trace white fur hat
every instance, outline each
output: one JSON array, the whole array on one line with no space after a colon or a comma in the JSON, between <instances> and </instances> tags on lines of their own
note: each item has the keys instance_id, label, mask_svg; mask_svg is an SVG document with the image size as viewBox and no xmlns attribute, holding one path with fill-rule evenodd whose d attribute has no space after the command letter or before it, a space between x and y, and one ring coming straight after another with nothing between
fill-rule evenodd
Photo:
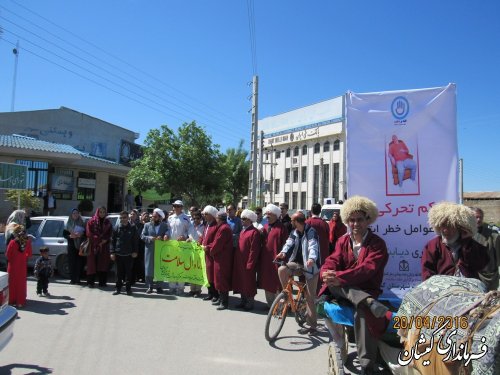
<instances>
[{"instance_id":1,"label":"white fur hat","mask_svg":"<svg viewBox=\"0 0 500 375\"><path fill-rule=\"evenodd\" d=\"M214 206L208 205L203 209L202 213L204 214L208 214L216 218L218 211Z\"/></svg>"},{"instance_id":2,"label":"white fur hat","mask_svg":"<svg viewBox=\"0 0 500 375\"><path fill-rule=\"evenodd\" d=\"M451 202L441 202L432 206L429 212L428 217L429 224L433 227L434 231L439 235L439 229L440 227L449 225L459 230L465 230L474 235L477 231L477 226L474 211L468 207L464 205Z\"/></svg>"},{"instance_id":3,"label":"white fur hat","mask_svg":"<svg viewBox=\"0 0 500 375\"><path fill-rule=\"evenodd\" d=\"M277 206L273 204L269 204L263 209L264 214L269 213L273 214L277 216L277 218L279 218L281 214L281 209Z\"/></svg>"},{"instance_id":4,"label":"white fur hat","mask_svg":"<svg viewBox=\"0 0 500 375\"><path fill-rule=\"evenodd\" d=\"M165 213L159 208L155 208L153 211L153 213L157 213L163 220L165 217Z\"/></svg>"},{"instance_id":5,"label":"white fur hat","mask_svg":"<svg viewBox=\"0 0 500 375\"><path fill-rule=\"evenodd\" d=\"M254 211L247 209L246 209L242 211L241 216L242 220L243 218L247 218L250 219L252 223L257 221L257 215Z\"/></svg>"},{"instance_id":6,"label":"white fur hat","mask_svg":"<svg viewBox=\"0 0 500 375\"><path fill-rule=\"evenodd\" d=\"M342 206L340 212L343 223L347 223L350 216L355 212L364 212L367 218L368 224L373 224L377 220L378 216L378 210L375 203L371 200L365 197L361 196L353 196L345 201Z\"/></svg>"}]
</instances>

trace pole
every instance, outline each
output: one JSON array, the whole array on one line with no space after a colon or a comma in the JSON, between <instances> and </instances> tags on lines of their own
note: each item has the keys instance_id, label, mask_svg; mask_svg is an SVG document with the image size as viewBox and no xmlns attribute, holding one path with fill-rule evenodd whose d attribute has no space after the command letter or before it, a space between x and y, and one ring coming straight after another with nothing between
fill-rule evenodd
<instances>
[{"instance_id":1,"label":"pole","mask_svg":"<svg viewBox=\"0 0 500 375\"><path fill-rule=\"evenodd\" d=\"M252 115L251 146L251 153L252 167L250 175L249 194L249 198L251 205L256 206L257 204L257 163L258 141L258 76L254 76L252 83L253 87L252 96L252 107L251 111Z\"/></svg>"},{"instance_id":2,"label":"pole","mask_svg":"<svg viewBox=\"0 0 500 375\"><path fill-rule=\"evenodd\" d=\"M259 163L259 184L260 188L259 201L258 206L262 207L263 203L264 192L263 165L264 142L264 133L262 130L260 133L260 138L261 142L260 142Z\"/></svg>"},{"instance_id":3,"label":"pole","mask_svg":"<svg viewBox=\"0 0 500 375\"><path fill-rule=\"evenodd\" d=\"M459 160L459 203L462 204L463 204L463 160L461 157Z\"/></svg>"},{"instance_id":4,"label":"pole","mask_svg":"<svg viewBox=\"0 0 500 375\"><path fill-rule=\"evenodd\" d=\"M17 41L16 46L13 50L15 57L14 73L13 80L13 85L11 103L11 112L14 112L15 102L16 85L17 77L18 56L19 54L19 41Z\"/></svg>"}]
</instances>

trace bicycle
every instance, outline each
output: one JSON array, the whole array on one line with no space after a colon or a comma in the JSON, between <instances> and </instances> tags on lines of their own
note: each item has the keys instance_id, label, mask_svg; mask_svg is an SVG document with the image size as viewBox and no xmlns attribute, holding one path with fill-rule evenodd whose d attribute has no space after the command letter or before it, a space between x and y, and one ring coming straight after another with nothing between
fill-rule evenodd
<instances>
[{"instance_id":1,"label":"bicycle","mask_svg":"<svg viewBox=\"0 0 500 375\"><path fill-rule=\"evenodd\" d=\"M306 293L307 295L306 283L294 280L294 276L300 275L304 272L308 273L302 266L292 263L288 263L277 261L272 262L287 267L291 271L286 287L278 295L273 302L267 316L265 327L265 337L267 341L272 342L277 338L284 324L289 308L295 315L295 320L302 328L306 322L307 316L307 312Z\"/></svg>"}]
</instances>

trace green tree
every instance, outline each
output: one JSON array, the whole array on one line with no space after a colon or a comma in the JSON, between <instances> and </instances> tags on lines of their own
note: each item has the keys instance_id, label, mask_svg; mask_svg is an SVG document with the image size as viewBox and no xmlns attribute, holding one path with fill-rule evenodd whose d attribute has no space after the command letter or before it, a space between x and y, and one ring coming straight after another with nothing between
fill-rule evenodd
<instances>
[{"instance_id":1,"label":"green tree","mask_svg":"<svg viewBox=\"0 0 500 375\"><path fill-rule=\"evenodd\" d=\"M18 208L18 203L20 200L20 209L26 209L28 213L30 210L36 211L40 210L41 206L41 199L33 195L33 190L20 190L12 189L6 191L6 197L8 201L12 203L13 207Z\"/></svg>"},{"instance_id":2,"label":"green tree","mask_svg":"<svg viewBox=\"0 0 500 375\"><path fill-rule=\"evenodd\" d=\"M224 182L224 190L226 194L226 203L231 203L235 205L248 193L249 179L250 162L248 159L248 151L243 149L244 140L241 140L238 148L229 148L224 156L224 161L223 163L226 176Z\"/></svg>"},{"instance_id":3,"label":"green tree","mask_svg":"<svg viewBox=\"0 0 500 375\"><path fill-rule=\"evenodd\" d=\"M159 129L150 130L145 141L144 153L141 159L133 163L133 167L128 176L129 185L134 189L142 191L153 188L160 194L169 192L174 196L182 196L186 205L198 205L202 203L219 201L223 191L223 175L222 158L218 145L212 143L211 137L206 134L203 128L199 127L195 122L183 124L178 130L177 134L165 124Z\"/></svg>"}]
</instances>

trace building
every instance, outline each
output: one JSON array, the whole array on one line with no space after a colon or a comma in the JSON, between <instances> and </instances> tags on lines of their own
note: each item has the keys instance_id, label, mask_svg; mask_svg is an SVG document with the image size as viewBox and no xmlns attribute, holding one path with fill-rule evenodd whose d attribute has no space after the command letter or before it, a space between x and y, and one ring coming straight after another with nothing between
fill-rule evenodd
<instances>
[{"instance_id":1,"label":"building","mask_svg":"<svg viewBox=\"0 0 500 375\"><path fill-rule=\"evenodd\" d=\"M140 156L140 146L133 142L139 135L131 131L107 122L61 106L61 109L0 113L0 162L26 165L28 169L27 187L36 195L43 196L49 188L57 198L57 209L55 214L66 215L83 199L90 199L95 207L106 206L110 212L122 210L126 190L126 177L130 167L130 161ZM12 208L9 203L5 202L4 191L0 190L0 222L8 215Z\"/></svg>"},{"instance_id":2,"label":"building","mask_svg":"<svg viewBox=\"0 0 500 375\"><path fill-rule=\"evenodd\" d=\"M290 209L309 209L314 202L323 203L325 198L333 198L337 201L343 200L346 194L345 141L345 114L344 95L332 99L259 120L258 126L260 135L259 150L259 160L260 190L256 194L260 205L275 203L287 202Z\"/></svg>"},{"instance_id":3,"label":"building","mask_svg":"<svg viewBox=\"0 0 500 375\"><path fill-rule=\"evenodd\" d=\"M481 208L484 212L484 222L491 224L500 224L500 192L464 192L463 197L463 203L470 207L476 207Z\"/></svg>"}]
</instances>

